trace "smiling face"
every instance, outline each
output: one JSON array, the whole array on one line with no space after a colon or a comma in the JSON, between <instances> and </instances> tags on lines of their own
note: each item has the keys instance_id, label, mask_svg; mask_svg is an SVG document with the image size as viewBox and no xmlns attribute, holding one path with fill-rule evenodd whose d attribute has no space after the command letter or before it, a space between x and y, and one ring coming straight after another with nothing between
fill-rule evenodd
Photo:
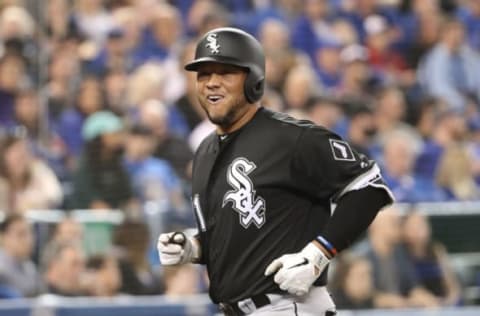
<instances>
[{"instance_id":1,"label":"smiling face","mask_svg":"<svg viewBox=\"0 0 480 316\"><path fill-rule=\"evenodd\" d=\"M251 107L246 101L244 93L244 84L247 73L244 69L240 67L212 62L199 65L197 71L197 93L199 102L209 118L211 122L225 130L229 130L236 122L246 114Z\"/></svg>"}]
</instances>

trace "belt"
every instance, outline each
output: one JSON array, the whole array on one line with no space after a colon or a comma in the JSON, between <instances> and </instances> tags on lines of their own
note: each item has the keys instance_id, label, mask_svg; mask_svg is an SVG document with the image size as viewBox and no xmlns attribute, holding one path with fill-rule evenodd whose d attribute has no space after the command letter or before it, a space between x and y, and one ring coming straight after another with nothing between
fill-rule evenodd
<instances>
[{"instance_id":1,"label":"belt","mask_svg":"<svg viewBox=\"0 0 480 316\"><path fill-rule=\"evenodd\" d=\"M238 316L247 315L262 307L271 303L271 302L268 296L264 294L259 294L243 300L233 303L219 303L219 307L221 312L223 312L225 316Z\"/></svg>"}]
</instances>

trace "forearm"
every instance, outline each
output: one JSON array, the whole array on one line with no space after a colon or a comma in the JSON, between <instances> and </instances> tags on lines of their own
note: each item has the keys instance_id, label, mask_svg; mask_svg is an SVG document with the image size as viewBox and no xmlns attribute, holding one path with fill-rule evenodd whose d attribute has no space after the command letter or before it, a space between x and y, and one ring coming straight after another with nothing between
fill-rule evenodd
<instances>
[{"instance_id":1,"label":"forearm","mask_svg":"<svg viewBox=\"0 0 480 316\"><path fill-rule=\"evenodd\" d=\"M338 202L335 211L323 230L322 234L323 238L333 245L336 251L341 251L351 245L368 227L380 209L392 202L389 196L385 190L368 186L368 187L349 192L342 197Z\"/></svg>"}]
</instances>

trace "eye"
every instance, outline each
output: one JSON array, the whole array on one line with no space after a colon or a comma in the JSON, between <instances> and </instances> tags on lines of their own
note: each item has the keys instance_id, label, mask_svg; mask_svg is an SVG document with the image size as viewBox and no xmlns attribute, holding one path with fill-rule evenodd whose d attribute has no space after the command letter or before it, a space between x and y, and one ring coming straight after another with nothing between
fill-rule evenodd
<instances>
[{"instance_id":1,"label":"eye","mask_svg":"<svg viewBox=\"0 0 480 316\"><path fill-rule=\"evenodd\" d=\"M197 74L197 80L201 80L206 78L210 75L207 72L203 71L198 71Z\"/></svg>"}]
</instances>

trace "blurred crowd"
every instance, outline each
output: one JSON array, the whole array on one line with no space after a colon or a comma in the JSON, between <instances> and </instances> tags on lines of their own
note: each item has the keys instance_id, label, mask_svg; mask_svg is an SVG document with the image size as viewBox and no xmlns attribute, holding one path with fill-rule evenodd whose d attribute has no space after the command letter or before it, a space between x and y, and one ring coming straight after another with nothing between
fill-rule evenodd
<instances>
[{"instance_id":1,"label":"blurred crowd","mask_svg":"<svg viewBox=\"0 0 480 316\"><path fill-rule=\"evenodd\" d=\"M153 244L146 214L162 213L162 229L179 229L194 226L189 194L192 157L201 140L215 128L206 118L195 97L195 74L183 72L183 64L193 58L196 39L210 29L222 26L237 26L253 34L261 41L266 53L266 91L261 105L328 127L349 141L356 150L378 161L385 179L399 202L477 200L480 196L480 0L176 0L4 0L0 2L0 208L7 217L1 225L0 272L0 296L31 296L41 293L81 295L150 294L204 291L207 285L200 269L190 266L159 270L149 254ZM370 252L343 257L334 283L339 296L353 306L434 306L459 303L458 285L445 265L445 249L426 241L423 250L412 239L424 237L397 234L388 249L376 249L375 233L382 234L372 226ZM39 249L24 216L26 210L87 209L103 212L120 209L128 219L115 229L110 252L86 257L77 241L82 239L82 226L68 217L54 227L48 242ZM405 226L411 221L426 222L418 214L406 217ZM393 271L408 273L402 286ZM350 278L365 278L372 276L371 282L346 282ZM396 244L405 249L397 257ZM41 254L31 261L32 251ZM404 261L412 267L394 265ZM377 290L385 291L383 296L376 296ZM424 279L432 273L436 280ZM365 288L348 288L354 284Z\"/></svg>"}]
</instances>

